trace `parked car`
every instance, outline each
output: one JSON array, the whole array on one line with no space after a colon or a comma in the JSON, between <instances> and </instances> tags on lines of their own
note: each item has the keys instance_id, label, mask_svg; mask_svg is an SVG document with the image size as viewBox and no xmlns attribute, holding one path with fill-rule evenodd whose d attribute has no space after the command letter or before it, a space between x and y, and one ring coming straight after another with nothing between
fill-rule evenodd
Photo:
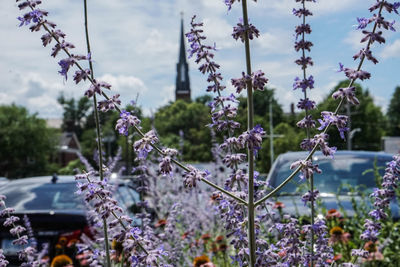
<instances>
[{"instance_id":1,"label":"parked car","mask_svg":"<svg viewBox=\"0 0 400 267\"><path fill-rule=\"evenodd\" d=\"M24 215L28 215L39 249L47 242L49 245L48 257L51 259L55 256L61 239L65 242L76 240L83 234L91 238L91 231L89 230L86 218L86 208L82 198L74 192L77 192L76 182L73 176L45 176L38 177L10 180L0 188L0 195L4 195L7 197L5 201L7 206L15 209L14 215L21 218L20 224ZM135 215L131 212L139 200L139 195L131 186L129 181L116 179L112 179L112 183L117 187L114 195L122 208L132 217ZM1 248L12 265L18 263L17 254L18 248L11 243L14 237L9 234L9 227L3 227L4 218L0 218L0 240ZM67 244L65 244L63 250L68 250ZM141 223L136 218L135 223Z\"/></svg>"},{"instance_id":2,"label":"parked car","mask_svg":"<svg viewBox=\"0 0 400 267\"><path fill-rule=\"evenodd\" d=\"M385 167L388 162L392 160L392 155L380 152L354 151L337 151L333 158L324 156L321 152L316 152L312 158L313 162L318 165L322 172L321 174L314 173L314 188L319 190L323 206L328 210L332 209L341 210L349 216L354 214L352 199L357 203L362 203L370 206L369 201L362 198L362 195L367 196L377 187L377 182L374 173L374 167L382 177L384 173ZM310 215L310 209L305 207L301 199L301 195L305 193L309 188L305 181L301 180L298 174L278 192L277 199L285 205L284 212L294 215ZM305 158L308 154L307 152L288 152L278 156L273 165L267 178L270 185L274 188L283 182L292 172L290 165L295 161ZM397 202L392 201L391 206L392 216L399 219L399 208Z\"/></svg>"}]
</instances>

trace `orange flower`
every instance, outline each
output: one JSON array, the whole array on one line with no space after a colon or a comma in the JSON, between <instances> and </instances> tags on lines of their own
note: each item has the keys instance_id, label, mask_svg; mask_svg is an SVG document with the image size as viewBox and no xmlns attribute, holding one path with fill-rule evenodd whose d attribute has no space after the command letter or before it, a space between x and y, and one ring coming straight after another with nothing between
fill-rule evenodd
<instances>
[{"instance_id":1,"label":"orange flower","mask_svg":"<svg viewBox=\"0 0 400 267\"><path fill-rule=\"evenodd\" d=\"M383 255L379 250L378 246L378 242L375 242L369 241L365 243L364 248L366 250L369 252L369 255L366 261L378 261L383 260L384 256Z\"/></svg>"},{"instance_id":2,"label":"orange flower","mask_svg":"<svg viewBox=\"0 0 400 267\"><path fill-rule=\"evenodd\" d=\"M222 194L218 192L214 192L211 196L210 198L211 202L212 203L216 202L222 199Z\"/></svg>"},{"instance_id":3,"label":"orange flower","mask_svg":"<svg viewBox=\"0 0 400 267\"><path fill-rule=\"evenodd\" d=\"M205 255L201 255L203 256L199 256L194 259L193 264L194 267L200 267L202 265L210 262L210 259Z\"/></svg>"},{"instance_id":4,"label":"orange flower","mask_svg":"<svg viewBox=\"0 0 400 267\"><path fill-rule=\"evenodd\" d=\"M61 246L65 246L67 243L68 239L65 237L63 236L59 238L58 242Z\"/></svg>"},{"instance_id":5,"label":"orange flower","mask_svg":"<svg viewBox=\"0 0 400 267\"><path fill-rule=\"evenodd\" d=\"M342 258L342 254L338 254L334 256L333 259L329 259L325 261L328 263L332 263L332 262L340 260Z\"/></svg>"},{"instance_id":6,"label":"orange flower","mask_svg":"<svg viewBox=\"0 0 400 267\"><path fill-rule=\"evenodd\" d=\"M157 227L162 227L166 225L167 224L167 220L165 219L160 219L155 225L155 227L159 228Z\"/></svg>"},{"instance_id":7,"label":"orange flower","mask_svg":"<svg viewBox=\"0 0 400 267\"><path fill-rule=\"evenodd\" d=\"M216 237L215 242L219 243L223 242L224 238L224 236L220 235Z\"/></svg>"},{"instance_id":8,"label":"orange flower","mask_svg":"<svg viewBox=\"0 0 400 267\"><path fill-rule=\"evenodd\" d=\"M284 203L280 202L281 201L276 201L273 207L271 208L276 209L281 209L285 208L285 207Z\"/></svg>"},{"instance_id":9,"label":"orange flower","mask_svg":"<svg viewBox=\"0 0 400 267\"><path fill-rule=\"evenodd\" d=\"M329 210L328 211L326 217L328 219L336 218L340 218L341 216L340 212L335 209L331 209Z\"/></svg>"},{"instance_id":10,"label":"orange flower","mask_svg":"<svg viewBox=\"0 0 400 267\"><path fill-rule=\"evenodd\" d=\"M62 254L55 257L54 258L51 263L51 267L63 267L72 265L73 263L72 259L67 256L68 255Z\"/></svg>"},{"instance_id":11,"label":"orange flower","mask_svg":"<svg viewBox=\"0 0 400 267\"><path fill-rule=\"evenodd\" d=\"M350 233L344 232L344 231L341 227L337 226L334 226L329 232L331 236L329 240L330 243L334 243L341 242L346 243L348 242L350 237Z\"/></svg>"},{"instance_id":12,"label":"orange flower","mask_svg":"<svg viewBox=\"0 0 400 267\"><path fill-rule=\"evenodd\" d=\"M221 244L219 247L219 251L224 251L222 252L226 251L228 246L225 244Z\"/></svg>"},{"instance_id":13,"label":"orange flower","mask_svg":"<svg viewBox=\"0 0 400 267\"><path fill-rule=\"evenodd\" d=\"M187 232L186 232L183 234L182 234L181 238L184 239L188 237L190 233L189 231Z\"/></svg>"},{"instance_id":14,"label":"orange flower","mask_svg":"<svg viewBox=\"0 0 400 267\"><path fill-rule=\"evenodd\" d=\"M201 237L202 240L206 241L210 239L211 237L211 235L207 233L208 234L203 234Z\"/></svg>"}]
</instances>

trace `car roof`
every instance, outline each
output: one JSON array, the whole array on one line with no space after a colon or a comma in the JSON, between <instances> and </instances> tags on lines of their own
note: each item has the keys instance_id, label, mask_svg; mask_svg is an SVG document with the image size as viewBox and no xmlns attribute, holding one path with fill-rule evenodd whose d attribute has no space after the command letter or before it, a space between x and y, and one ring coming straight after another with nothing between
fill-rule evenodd
<instances>
[{"instance_id":1,"label":"car roof","mask_svg":"<svg viewBox=\"0 0 400 267\"><path fill-rule=\"evenodd\" d=\"M34 183L41 184L52 183L52 178L54 177L50 175L48 176L43 176L31 177L15 179L10 179L6 182L9 184L9 183L18 184ZM62 175L58 176L57 174L57 179L56 183L71 183L75 182L75 177L72 175Z\"/></svg>"},{"instance_id":2,"label":"car roof","mask_svg":"<svg viewBox=\"0 0 400 267\"><path fill-rule=\"evenodd\" d=\"M373 158L377 157L386 158L392 158L393 155L384 152L378 151L366 151L350 150L352 151L346 150L337 150L333 157L358 156L356 157ZM299 159L304 158L310 153L306 151L296 151L294 152L287 152L279 155L277 159L284 160L295 160ZM321 151L316 151L313 156L319 156L323 155Z\"/></svg>"}]
</instances>

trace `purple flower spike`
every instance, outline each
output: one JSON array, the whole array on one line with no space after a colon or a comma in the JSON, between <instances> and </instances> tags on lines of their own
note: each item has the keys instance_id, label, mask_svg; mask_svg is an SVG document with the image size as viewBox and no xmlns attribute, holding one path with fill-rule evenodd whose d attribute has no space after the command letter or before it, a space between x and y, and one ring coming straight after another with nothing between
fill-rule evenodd
<instances>
[{"instance_id":1,"label":"purple flower spike","mask_svg":"<svg viewBox=\"0 0 400 267\"><path fill-rule=\"evenodd\" d=\"M306 99L300 99L300 100L297 105L298 108L301 109L306 110L310 110L315 109L316 105L315 101L310 100L309 98L304 98Z\"/></svg>"},{"instance_id":2,"label":"purple flower spike","mask_svg":"<svg viewBox=\"0 0 400 267\"><path fill-rule=\"evenodd\" d=\"M348 118L347 116L343 115L335 115L334 113L326 111L322 111L324 112L321 112L321 117L322 115L323 119L318 119L321 125L318 129L318 130L322 130L326 128L329 125L336 125L340 133L341 138L345 140L344 132L349 130L346 126Z\"/></svg>"},{"instance_id":3,"label":"purple flower spike","mask_svg":"<svg viewBox=\"0 0 400 267\"><path fill-rule=\"evenodd\" d=\"M238 137L238 141L243 144L247 144L248 149L252 149L256 150L255 152L261 148L262 141L262 137L266 134L262 127L260 125L256 125L252 130L244 132Z\"/></svg>"},{"instance_id":4,"label":"purple flower spike","mask_svg":"<svg viewBox=\"0 0 400 267\"><path fill-rule=\"evenodd\" d=\"M307 88L312 89L314 88L314 83L313 76L309 76L309 78L308 79L304 79L302 80L298 77L295 78L293 86L293 90L300 89L302 89L302 91L305 91Z\"/></svg>"},{"instance_id":5,"label":"purple flower spike","mask_svg":"<svg viewBox=\"0 0 400 267\"><path fill-rule=\"evenodd\" d=\"M164 156L159 164L160 171L163 176L170 175L172 176L172 168L171 159L172 157L177 155L178 153L178 151L174 149L166 148L168 149L163 149L163 154L166 156Z\"/></svg>"},{"instance_id":6,"label":"purple flower spike","mask_svg":"<svg viewBox=\"0 0 400 267\"><path fill-rule=\"evenodd\" d=\"M115 129L118 130L119 134L127 136L129 132L129 127L135 126L139 126L139 125L141 122L137 117L130 114L130 112L123 110L120 115L120 119L117 121Z\"/></svg>"},{"instance_id":7,"label":"purple flower spike","mask_svg":"<svg viewBox=\"0 0 400 267\"><path fill-rule=\"evenodd\" d=\"M363 17L359 18L357 16L357 20L358 24L357 29L365 29L368 25L370 23L369 19L367 19Z\"/></svg>"},{"instance_id":8,"label":"purple flower spike","mask_svg":"<svg viewBox=\"0 0 400 267\"><path fill-rule=\"evenodd\" d=\"M235 40L241 39L240 40L244 43L246 31L248 36L248 38L251 40L255 38L253 37L259 37L259 31L254 25L250 24L246 27L243 23L243 21L241 18L239 22L233 29L233 33L232 35Z\"/></svg>"},{"instance_id":9,"label":"purple flower spike","mask_svg":"<svg viewBox=\"0 0 400 267\"><path fill-rule=\"evenodd\" d=\"M190 171L185 173L184 176L184 186L189 188L196 187L197 182L201 181L203 179L207 176L207 173L202 171L197 170L197 169L192 166L188 166L188 167Z\"/></svg>"},{"instance_id":10,"label":"purple flower spike","mask_svg":"<svg viewBox=\"0 0 400 267\"><path fill-rule=\"evenodd\" d=\"M153 130L148 131L143 138L139 140L134 143L134 149L137 154L138 152L138 158L140 159L144 159L147 157L148 153L152 151L152 145L158 142L158 138Z\"/></svg>"},{"instance_id":11,"label":"purple flower spike","mask_svg":"<svg viewBox=\"0 0 400 267\"><path fill-rule=\"evenodd\" d=\"M319 174L322 173L321 169L318 168L318 164L313 165L312 161L310 160L305 161L303 160L299 160L291 164L290 169L292 169L296 168L300 166L302 167L301 171L302 173L300 176L301 179L310 179L314 172L319 173Z\"/></svg>"},{"instance_id":12,"label":"purple flower spike","mask_svg":"<svg viewBox=\"0 0 400 267\"><path fill-rule=\"evenodd\" d=\"M314 190L312 193L310 190L302 196L302 200L304 204L305 207L307 203L307 202L311 202L316 200L318 198L319 192L318 190Z\"/></svg>"},{"instance_id":13,"label":"purple flower spike","mask_svg":"<svg viewBox=\"0 0 400 267\"><path fill-rule=\"evenodd\" d=\"M339 88L339 90L333 93L332 96L335 99L342 98L346 97L347 101L355 105L357 105L359 104L359 100L356 98L355 93L356 88L353 85L352 87L346 88Z\"/></svg>"}]
</instances>

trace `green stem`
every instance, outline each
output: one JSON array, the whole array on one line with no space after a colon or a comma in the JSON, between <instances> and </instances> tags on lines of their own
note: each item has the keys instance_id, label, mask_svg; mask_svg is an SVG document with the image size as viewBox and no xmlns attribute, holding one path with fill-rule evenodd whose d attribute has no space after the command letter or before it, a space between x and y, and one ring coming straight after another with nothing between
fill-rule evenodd
<instances>
[{"instance_id":1,"label":"green stem","mask_svg":"<svg viewBox=\"0 0 400 267\"><path fill-rule=\"evenodd\" d=\"M97 143L99 158L99 171L100 179L102 180L104 179L103 166L102 143L101 145L101 134L99 116L97 106L97 98L95 94L93 96L93 105L95 116L96 131L97 139ZM103 218L103 224L104 240L106 253L106 257L107 267L111 267L111 261L109 244L108 235L107 222L105 218ZM89 36L88 25L87 4L87 0L84 0L84 12L85 28L85 32L87 48L87 53L89 54L91 53ZM94 74L92 62L91 60L88 60L91 73L91 79L94 80Z\"/></svg>"},{"instance_id":2,"label":"green stem","mask_svg":"<svg viewBox=\"0 0 400 267\"><path fill-rule=\"evenodd\" d=\"M250 258L250 266L253 267L255 266L256 259L255 250L256 252L255 231L255 217L254 194L254 153L253 148L248 148L248 165L249 170L248 174L249 178L248 183L248 201L247 205L248 209L248 238ZM247 81L247 128L249 132L254 126L254 119L253 96L253 90L251 81ZM248 32L245 30L244 42L245 46L246 64L246 69L247 75L251 76L251 67L250 48ZM245 29L248 29L249 26L248 21L247 2L246 0L242 0L242 5L243 21Z\"/></svg>"},{"instance_id":3,"label":"green stem","mask_svg":"<svg viewBox=\"0 0 400 267\"><path fill-rule=\"evenodd\" d=\"M315 228L311 227L311 248L310 246L311 254L311 267L314 267L314 261L313 263L314 255L314 229ZM315 210L314 204L315 206L314 200L315 199L311 198L311 226L315 225L314 224ZM310 180L310 190L313 195L314 189L314 179L313 175L311 175ZM306 133L307 139L310 139L310 128L306 126ZM306 67L304 67L303 70L303 79L306 80L307 78L306 71ZM304 90L304 100L308 99L307 98L307 92L305 88ZM303 13L303 25L307 24L306 23L306 17ZM302 35L302 40L304 43L305 39L305 33L303 30ZM304 59L305 57L305 48L302 48L302 55ZM310 114L309 113L308 109L305 109L305 113L306 117ZM303 10L305 10L305 1L303 1Z\"/></svg>"}]
</instances>

